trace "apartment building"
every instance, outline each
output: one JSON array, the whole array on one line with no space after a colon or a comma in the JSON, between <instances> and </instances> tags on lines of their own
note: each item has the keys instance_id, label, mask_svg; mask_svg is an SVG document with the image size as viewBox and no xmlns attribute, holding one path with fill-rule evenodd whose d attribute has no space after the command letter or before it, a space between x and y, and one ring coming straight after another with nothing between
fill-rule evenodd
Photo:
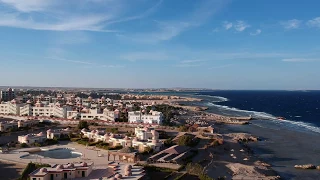
<instances>
[{"instance_id":1,"label":"apartment building","mask_svg":"<svg viewBox=\"0 0 320 180\"><path fill-rule=\"evenodd\" d=\"M151 110L149 113L145 113L138 111L133 111L128 113L128 121L131 123L137 123L154 124L162 124L163 119L163 115L162 112L154 111Z\"/></svg>"},{"instance_id":2,"label":"apartment building","mask_svg":"<svg viewBox=\"0 0 320 180\"><path fill-rule=\"evenodd\" d=\"M6 90L4 90L0 91L0 100L3 101L10 101L14 99L15 97L15 93L13 89L9 88Z\"/></svg>"},{"instance_id":3,"label":"apartment building","mask_svg":"<svg viewBox=\"0 0 320 180\"><path fill-rule=\"evenodd\" d=\"M23 104L19 104L15 99L10 100L12 101L6 102L2 102L0 105L0 114L9 115L19 115L20 113L20 107L24 105Z\"/></svg>"}]
</instances>

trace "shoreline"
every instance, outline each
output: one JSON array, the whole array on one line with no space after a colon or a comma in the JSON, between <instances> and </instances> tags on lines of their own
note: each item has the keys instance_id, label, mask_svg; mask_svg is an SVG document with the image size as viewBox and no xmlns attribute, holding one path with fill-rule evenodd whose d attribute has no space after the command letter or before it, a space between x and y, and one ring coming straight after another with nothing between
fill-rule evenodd
<instances>
[{"instance_id":1,"label":"shoreline","mask_svg":"<svg viewBox=\"0 0 320 180\"><path fill-rule=\"evenodd\" d=\"M281 179L278 173L273 168L273 166L265 162L263 158L258 154L254 153L254 152L250 146L250 143L258 143L260 137L257 137L253 134L247 134L251 137L255 137L255 142L251 142L247 144L232 140L228 143L236 143L231 147L242 147L241 150L246 149L241 153L245 153L252 158L245 158L241 161L235 163L231 162L226 162L229 169L225 171L233 173L230 178L235 179L243 179L250 176L254 179L258 179L271 180ZM239 117L227 116L219 114L207 112L206 113L207 107L203 107L188 105L183 105L170 103L168 104L176 107L180 107L195 114L199 115L200 119L211 123L215 122L215 124L221 124L217 126L218 130L221 126L227 132L223 132L223 136L227 135L235 134L235 136L242 134L246 134L242 132L233 133L227 129L227 125L233 126L234 125L245 125L250 123L248 122L254 119L251 116L247 117ZM235 152L234 149L231 149L232 158L236 158L239 154L233 156ZM230 153L224 152L226 154L222 154L219 156L228 156ZM258 173L258 170L265 172L266 173ZM207 173L213 175L212 173L209 172ZM241 172L244 171L248 174Z\"/></svg>"}]
</instances>

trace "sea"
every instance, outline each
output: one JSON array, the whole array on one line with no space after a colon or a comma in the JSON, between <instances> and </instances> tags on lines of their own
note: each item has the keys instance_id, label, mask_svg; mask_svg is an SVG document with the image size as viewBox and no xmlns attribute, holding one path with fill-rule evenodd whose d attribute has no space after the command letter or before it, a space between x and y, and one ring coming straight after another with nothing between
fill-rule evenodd
<instances>
[{"instance_id":1,"label":"sea","mask_svg":"<svg viewBox=\"0 0 320 180\"><path fill-rule=\"evenodd\" d=\"M249 125L224 125L222 131L227 132L244 132L252 134L259 137L263 140L248 144L253 150L255 155L271 165L274 170L280 175L282 179L289 180L320 180L320 170L305 170L295 169L293 165L302 164L309 164L320 165L320 91L278 91L234 90L211 90L209 91L187 92L174 92L148 93L142 92L138 94L154 94L186 96L201 98L202 102L196 102L182 103L191 105L208 107L208 112L224 115L235 116L251 116L255 119L251 121ZM285 118L284 120L278 120L279 116Z\"/></svg>"},{"instance_id":2,"label":"sea","mask_svg":"<svg viewBox=\"0 0 320 180\"><path fill-rule=\"evenodd\" d=\"M198 97L204 100L193 104L210 108L206 111L218 114L236 116L251 116L254 118L249 125L227 125L226 128L228 132L246 132L260 137L262 141L250 144L256 155L268 163L272 165L273 169L284 179L308 179L313 180L320 179L320 170L298 170L293 167L297 164L309 164L320 165L320 91L252 91L218 90L214 91L205 91L188 93L188 96ZM286 120L279 120L278 117L282 117Z\"/></svg>"}]
</instances>

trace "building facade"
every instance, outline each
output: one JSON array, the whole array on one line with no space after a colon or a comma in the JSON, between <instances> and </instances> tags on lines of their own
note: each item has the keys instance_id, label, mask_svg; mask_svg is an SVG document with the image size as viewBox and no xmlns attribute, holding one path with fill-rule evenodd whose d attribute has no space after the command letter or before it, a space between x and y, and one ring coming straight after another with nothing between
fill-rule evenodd
<instances>
[{"instance_id":1,"label":"building facade","mask_svg":"<svg viewBox=\"0 0 320 180\"><path fill-rule=\"evenodd\" d=\"M37 143L41 143L45 141L47 139L45 134L41 132L37 134L29 134L21 136L18 136L18 142L22 144L22 143L29 144Z\"/></svg>"},{"instance_id":2,"label":"building facade","mask_svg":"<svg viewBox=\"0 0 320 180\"><path fill-rule=\"evenodd\" d=\"M137 137L129 137L124 135L108 133L105 134L96 130L88 131L85 128L81 131L84 136L97 142L102 141L107 143L111 146L115 147L119 146L126 147L132 147L140 151L140 152L144 152L148 147L153 149L156 152L160 151L163 145L163 142L159 141L159 135L157 131L156 131L152 128L144 127L146 128L138 128L137 132L140 132L135 136Z\"/></svg>"},{"instance_id":3,"label":"building facade","mask_svg":"<svg viewBox=\"0 0 320 180\"><path fill-rule=\"evenodd\" d=\"M0 114L9 115L19 115L20 113L20 107L24 105L22 104L18 104L16 100L14 99L8 102L4 102L0 104Z\"/></svg>"},{"instance_id":4,"label":"building facade","mask_svg":"<svg viewBox=\"0 0 320 180\"><path fill-rule=\"evenodd\" d=\"M88 177L92 171L93 167L93 162L88 163L84 162L80 163L71 163L67 164L59 165L56 164L51 167L43 168L39 168L31 173L29 174L30 180L58 180L67 179L84 178Z\"/></svg>"},{"instance_id":5,"label":"building facade","mask_svg":"<svg viewBox=\"0 0 320 180\"><path fill-rule=\"evenodd\" d=\"M0 91L0 97L1 101L6 101L4 102L9 101L10 101L14 99L15 97L15 93L13 89L9 88L6 90Z\"/></svg>"},{"instance_id":6,"label":"building facade","mask_svg":"<svg viewBox=\"0 0 320 180\"><path fill-rule=\"evenodd\" d=\"M143 113L139 111L136 111L128 112L128 121L131 123L136 123L153 124L162 124L163 119L163 115L162 112L154 111L151 110L149 113Z\"/></svg>"}]
</instances>

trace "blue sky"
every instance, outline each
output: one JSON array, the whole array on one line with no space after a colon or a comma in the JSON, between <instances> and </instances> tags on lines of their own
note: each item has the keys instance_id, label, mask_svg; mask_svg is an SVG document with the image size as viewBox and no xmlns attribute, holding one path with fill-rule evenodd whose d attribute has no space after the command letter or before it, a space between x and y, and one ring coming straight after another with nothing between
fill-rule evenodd
<instances>
[{"instance_id":1,"label":"blue sky","mask_svg":"<svg viewBox=\"0 0 320 180\"><path fill-rule=\"evenodd\" d=\"M0 86L65 86L69 87L140 88L181 87L231 89L320 89L320 0L310 0L306 2L298 0L144 0L0 0Z\"/></svg>"}]
</instances>

